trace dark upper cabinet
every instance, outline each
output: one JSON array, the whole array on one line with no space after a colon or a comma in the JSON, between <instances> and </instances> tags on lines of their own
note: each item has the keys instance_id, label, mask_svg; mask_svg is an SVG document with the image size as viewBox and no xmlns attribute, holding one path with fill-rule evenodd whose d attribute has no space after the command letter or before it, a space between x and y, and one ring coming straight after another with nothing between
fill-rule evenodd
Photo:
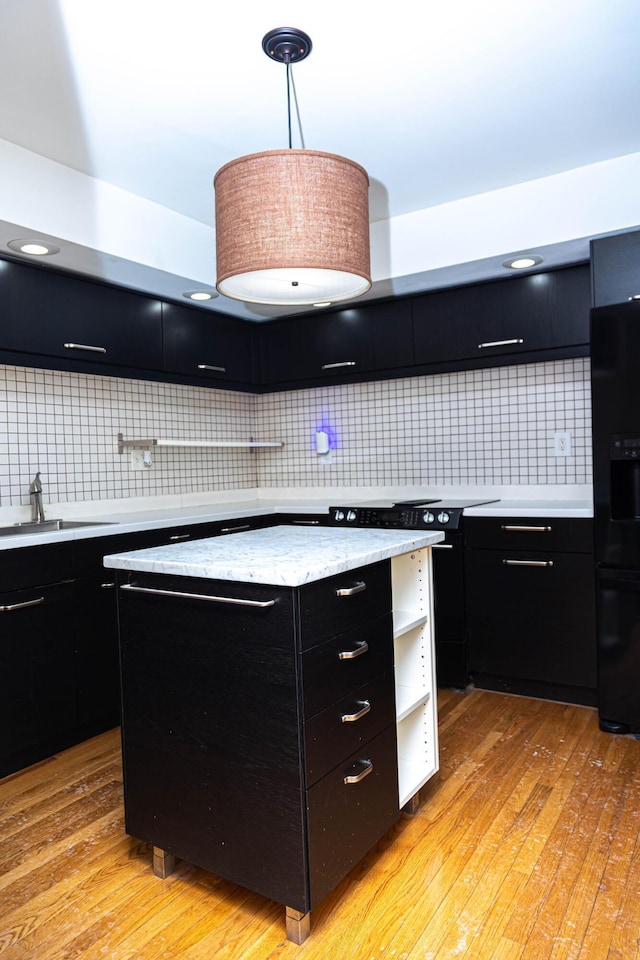
<instances>
[{"instance_id":1,"label":"dark upper cabinet","mask_svg":"<svg viewBox=\"0 0 640 960\"><path fill-rule=\"evenodd\" d=\"M266 384L293 383L303 381L315 385L364 379L363 374L374 372L379 375L411 365L413 352L411 306L410 299L400 299L393 301L362 305L323 314L276 321L265 324L262 332L262 364L261 383Z\"/></svg>"},{"instance_id":2,"label":"dark upper cabinet","mask_svg":"<svg viewBox=\"0 0 640 960\"><path fill-rule=\"evenodd\" d=\"M543 350L546 358L551 358L550 352L585 344L584 354L589 341L590 280L588 264L573 267L440 291L413 298L415 361L417 365L461 362L461 366L490 366L501 356L513 357L516 363L519 356L535 360Z\"/></svg>"},{"instance_id":3,"label":"dark upper cabinet","mask_svg":"<svg viewBox=\"0 0 640 960\"><path fill-rule=\"evenodd\" d=\"M640 297L640 231L620 234L591 241L593 305L597 307L626 302L635 297Z\"/></svg>"},{"instance_id":4,"label":"dark upper cabinet","mask_svg":"<svg viewBox=\"0 0 640 960\"><path fill-rule=\"evenodd\" d=\"M75 276L4 260L0 265L0 348L14 352L63 358L67 361L77 361L151 370L162 370L162 322L160 301L119 288L80 279Z\"/></svg>"},{"instance_id":5,"label":"dark upper cabinet","mask_svg":"<svg viewBox=\"0 0 640 960\"><path fill-rule=\"evenodd\" d=\"M251 384L255 382L253 359L254 324L177 304L164 302L162 308L164 347L164 367L165 371L192 377L206 385L214 386L219 383L222 387L228 382Z\"/></svg>"}]
</instances>

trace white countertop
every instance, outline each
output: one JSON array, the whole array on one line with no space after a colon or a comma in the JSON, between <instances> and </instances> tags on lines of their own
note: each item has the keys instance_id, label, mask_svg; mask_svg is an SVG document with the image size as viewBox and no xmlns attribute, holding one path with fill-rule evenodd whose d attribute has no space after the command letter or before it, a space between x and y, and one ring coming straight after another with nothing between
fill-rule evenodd
<instances>
[{"instance_id":1,"label":"white countertop","mask_svg":"<svg viewBox=\"0 0 640 960\"><path fill-rule=\"evenodd\" d=\"M188 497L177 497L173 505L165 497L162 506L150 507L149 501L139 498L122 501L97 501L74 504L47 505L46 517L96 521L96 525L69 530L0 536L0 550L64 541L101 537L167 527L228 520L281 513L326 514L330 506L394 497L399 500L422 495L440 497L479 496L496 496L498 501L465 510L465 516L474 517L506 516L511 517L593 517L592 501L581 488L576 494L566 488L493 488L483 487L465 488L457 487L425 489L421 488L329 488L292 488L285 491L269 490L270 496L258 496L256 490L213 493L209 502L188 503ZM553 498L540 497L541 490L557 490L562 494ZM14 515L4 521L7 526L12 525Z\"/></svg>"},{"instance_id":2,"label":"white countertop","mask_svg":"<svg viewBox=\"0 0 640 960\"><path fill-rule=\"evenodd\" d=\"M106 556L103 563L106 567L129 571L148 572L209 579L278 585L294 587L431 545L444 539L443 533L355 529L345 530L333 528L277 526L229 535L222 538L212 538Z\"/></svg>"},{"instance_id":3,"label":"white countertop","mask_svg":"<svg viewBox=\"0 0 640 960\"><path fill-rule=\"evenodd\" d=\"M511 517L515 518L532 517L554 517L593 518L593 506L591 500L584 499L568 500L505 499L464 510L464 517Z\"/></svg>"}]
</instances>

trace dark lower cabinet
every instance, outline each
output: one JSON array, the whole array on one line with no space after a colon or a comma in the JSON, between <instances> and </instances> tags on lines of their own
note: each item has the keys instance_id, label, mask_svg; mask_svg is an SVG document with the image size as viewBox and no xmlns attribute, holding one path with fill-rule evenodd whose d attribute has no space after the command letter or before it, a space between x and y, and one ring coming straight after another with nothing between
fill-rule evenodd
<instances>
[{"instance_id":1,"label":"dark lower cabinet","mask_svg":"<svg viewBox=\"0 0 640 960\"><path fill-rule=\"evenodd\" d=\"M120 722L119 662L117 640L117 613L115 591L115 580L105 571L104 575L97 578L77 581L74 609L76 629L76 661L78 724L89 735L117 726Z\"/></svg>"},{"instance_id":2,"label":"dark lower cabinet","mask_svg":"<svg viewBox=\"0 0 640 960\"><path fill-rule=\"evenodd\" d=\"M584 704L596 705L596 666L595 603L593 552L590 546L592 521L587 519L547 518L468 518L466 527L469 546L466 556L466 597L470 672L475 686Z\"/></svg>"},{"instance_id":3,"label":"dark lower cabinet","mask_svg":"<svg viewBox=\"0 0 640 960\"><path fill-rule=\"evenodd\" d=\"M0 749L0 777L49 755L53 751L72 742L77 723L75 661L73 621L73 582L40 584L0 595Z\"/></svg>"},{"instance_id":4,"label":"dark lower cabinet","mask_svg":"<svg viewBox=\"0 0 640 960\"><path fill-rule=\"evenodd\" d=\"M122 680L126 830L163 853L178 856L281 903L306 916L399 817L390 567L388 561L341 576L294 588L136 573L117 573ZM354 629L331 618L332 626L311 645L305 643L305 631L326 622L325 609L335 601L337 588L345 591L341 601L346 612L357 598L360 622ZM353 594L354 574L357 582L373 585L356 598Z\"/></svg>"}]
</instances>

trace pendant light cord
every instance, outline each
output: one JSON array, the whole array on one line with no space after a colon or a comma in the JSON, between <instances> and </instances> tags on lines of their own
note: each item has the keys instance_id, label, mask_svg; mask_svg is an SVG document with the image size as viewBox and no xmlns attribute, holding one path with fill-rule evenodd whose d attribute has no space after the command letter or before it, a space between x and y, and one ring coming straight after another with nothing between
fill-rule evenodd
<instances>
[{"instance_id":1,"label":"pendant light cord","mask_svg":"<svg viewBox=\"0 0 640 960\"><path fill-rule=\"evenodd\" d=\"M291 92L293 92L293 98L298 126L298 130L302 149L305 149L304 138L302 128L295 84L291 67L291 63L287 60L286 65L287 93L288 136L288 145L290 150L292 146L291 101Z\"/></svg>"}]
</instances>

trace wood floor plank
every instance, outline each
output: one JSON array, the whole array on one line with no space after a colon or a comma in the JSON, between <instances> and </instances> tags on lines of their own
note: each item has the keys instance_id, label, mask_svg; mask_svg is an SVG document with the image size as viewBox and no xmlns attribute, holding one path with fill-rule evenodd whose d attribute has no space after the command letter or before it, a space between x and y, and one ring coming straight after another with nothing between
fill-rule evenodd
<instances>
[{"instance_id":1,"label":"wood floor plank","mask_svg":"<svg viewBox=\"0 0 640 960\"><path fill-rule=\"evenodd\" d=\"M312 936L300 947L285 940L284 908L198 868L181 862L165 882L153 876L149 846L125 835L123 819L119 732L113 731L0 781L0 960L327 960L633 960L640 960L640 743L633 738L601 733L594 709L472 690L439 692L441 771L423 790L417 816L402 815L395 827L350 873L312 914Z\"/></svg>"}]
</instances>

